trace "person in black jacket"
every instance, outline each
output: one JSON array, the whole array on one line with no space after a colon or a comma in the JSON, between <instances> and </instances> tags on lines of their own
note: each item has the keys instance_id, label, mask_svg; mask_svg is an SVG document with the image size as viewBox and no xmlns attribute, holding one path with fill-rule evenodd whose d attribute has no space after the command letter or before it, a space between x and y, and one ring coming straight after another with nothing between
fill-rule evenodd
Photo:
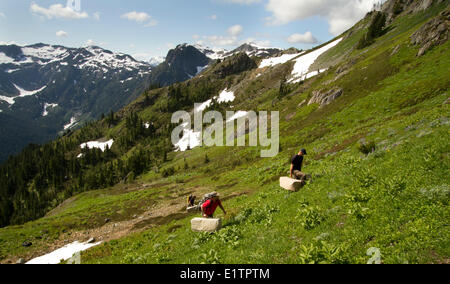
<instances>
[{"instance_id":1,"label":"person in black jacket","mask_svg":"<svg viewBox=\"0 0 450 284\"><path fill-rule=\"evenodd\" d=\"M291 160L290 177L305 182L306 178L306 174L302 173L302 169L304 157L307 153L306 149L301 149L298 154L294 156Z\"/></svg>"}]
</instances>

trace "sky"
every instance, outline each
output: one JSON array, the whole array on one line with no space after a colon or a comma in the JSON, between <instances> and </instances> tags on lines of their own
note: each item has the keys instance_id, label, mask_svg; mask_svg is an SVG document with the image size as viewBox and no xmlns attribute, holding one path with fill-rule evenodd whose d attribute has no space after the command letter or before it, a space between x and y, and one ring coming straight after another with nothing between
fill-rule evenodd
<instances>
[{"instance_id":1,"label":"sky","mask_svg":"<svg viewBox=\"0 0 450 284\"><path fill-rule=\"evenodd\" d=\"M181 43L200 44L206 47L232 49L246 42L253 42L261 46L285 48L294 47L301 49L307 49L330 40L345 31L358 21L378 3L385 0L188 0L52 0L0 0L0 43L24 45L43 43L75 47L94 45L113 51L132 55L139 60L148 60L152 57L165 56L168 50Z\"/></svg>"}]
</instances>

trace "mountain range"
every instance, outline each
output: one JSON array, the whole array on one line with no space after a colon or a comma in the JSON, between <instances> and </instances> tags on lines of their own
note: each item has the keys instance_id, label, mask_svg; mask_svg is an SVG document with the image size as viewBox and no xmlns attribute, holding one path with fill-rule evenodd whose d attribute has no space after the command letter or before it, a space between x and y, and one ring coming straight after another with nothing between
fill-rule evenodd
<instances>
[{"instance_id":1,"label":"mountain range","mask_svg":"<svg viewBox=\"0 0 450 284\"><path fill-rule=\"evenodd\" d=\"M0 162L5 160L9 155L17 153L29 143L42 143L52 139L68 130L76 128L111 111L116 111L136 99L138 95L151 86L165 86L190 79L195 76L215 60L223 59L243 50L250 55L268 55L281 51L277 49L267 49L249 44L244 45L233 51L215 50L197 45L182 44L169 51L165 58L153 58L146 62L138 61L126 54L116 53L94 46L74 48L41 44L27 46L7 45L0 46L0 149Z\"/></svg>"}]
</instances>

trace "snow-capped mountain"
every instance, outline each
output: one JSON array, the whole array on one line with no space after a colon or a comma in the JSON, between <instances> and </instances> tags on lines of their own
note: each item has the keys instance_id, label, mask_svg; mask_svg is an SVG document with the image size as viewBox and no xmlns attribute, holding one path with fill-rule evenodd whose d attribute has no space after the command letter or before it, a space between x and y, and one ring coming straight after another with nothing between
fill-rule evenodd
<instances>
[{"instance_id":1,"label":"snow-capped mountain","mask_svg":"<svg viewBox=\"0 0 450 284\"><path fill-rule=\"evenodd\" d=\"M200 45L197 44L192 46L194 47L209 58L213 60L222 59L226 57L226 55L229 51L225 50L227 49L214 48L204 47Z\"/></svg>"},{"instance_id":2,"label":"snow-capped mountain","mask_svg":"<svg viewBox=\"0 0 450 284\"><path fill-rule=\"evenodd\" d=\"M263 47L258 45L254 43L245 43L237 48L225 54L225 58L236 54L240 52L245 52L249 57L253 57L254 56L264 58L272 56L278 53L282 52L282 49L270 47Z\"/></svg>"},{"instance_id":3,"label":"snow-capped mountain","mask_svg":"<svg viewBox=\"0 0 450 284\"><path fill-rule=\"evenodd\" d=\"M102 113L107 113L111 110L116 111L135 99L150 84L168 85L190 79L200 74L212 63L243 52L250 56L269 57L281 51L275 48L266 48L251 44L245 44L232 51L210 48L197 45L182 44L169 51L166 57L153 58L148 62L139 61L126 54L112 52L96 46L77 48L68 48L63 46L49 45L43 43L28 46L0 45L0 133L0 148L5 149L0 155L0 162L10 154L17 152L30 142L39 143L52 139L55 135L76 127L89 120L98 118Z\"/></svg>"},{"instance_id":4,"label":"snow-capped mountain","mask_svg":"<svg viewBox=\"0 0 450 284\"><path fill-rule=\"evenodd\" d=\"M282 49L270 47L263 47L258 45L254 43L246 43L233 50L229 51L225 49L204 47L200 45L192 45L209 58L213 60L222 59L235 55L240 52L244 52L250 57L254 56L263 58L272 56L282 51Z\"/></svg>"},{"instance_id":5,"label":"snow-capped mountain","mask_svg":"<svg viewBox=\"0 0 450 284\"><path fill-rule=\"evenodd\" d=\"M194 77L207 67L213 60L207 56L204 52L209 52L204 50L200 51L198 48L188 44L179 44L176 48L169 50L164 62L153 69L151 76L151 83L158 83L164 86L170 85L176 82L184 81Z\"/></svg>"},{"instance_id":6,"label":"snow-capped mountain","mask_svg":"<svg viewBox=\"0 0 450 284\"><path fill-rule=\"evenodd\" d=\"M165 86L178 82L187 80L198 75L210 66L211 63L217 60L222 60L229 57L237 55L239 53L244 52L250 57L254 56L264 58L270 57L283 51L277 48L268 48L259 46L253 43L246 43L231 51L223 49L206 47L197 44L193 45L184 43L169 51L164 61L154 69L151 75L151 83L159 83Z\"/></svg>"},{"instance_id":7,"label":"snow-capped mountain","mask_svg":"<svg viewBox=\"0 0 450 284\"><path fill-rule=\"evenodd\" d=\"M37 44L28 46L6 45L0 46L0 131L0 147L5 150L0 153L0 162L7 155L18 151L25 145L31 142L40 143L52 138L58 133L73 128L112 110L116 111L135 99L145 88L153 67L148 63L138 61L126 54L116 53L94 46L75 48L42 44Z\"/></svg>"}]
</instances>

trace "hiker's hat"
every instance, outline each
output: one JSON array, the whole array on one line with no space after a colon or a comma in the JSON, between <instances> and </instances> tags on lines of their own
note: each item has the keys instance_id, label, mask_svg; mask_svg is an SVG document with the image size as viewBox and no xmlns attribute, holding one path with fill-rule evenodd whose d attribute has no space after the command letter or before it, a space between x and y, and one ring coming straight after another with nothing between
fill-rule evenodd
<instances>
[{"instance_id":1,"label":"hiker's hat","mask_svg":"<svg viewBox=\"0 0 450 284\"><path fill-rule=\"evenodd\" d=\"M306 149L301 149L301 152L305 155L307 155L307 153Z\"/></svg>"}]
</instances>

